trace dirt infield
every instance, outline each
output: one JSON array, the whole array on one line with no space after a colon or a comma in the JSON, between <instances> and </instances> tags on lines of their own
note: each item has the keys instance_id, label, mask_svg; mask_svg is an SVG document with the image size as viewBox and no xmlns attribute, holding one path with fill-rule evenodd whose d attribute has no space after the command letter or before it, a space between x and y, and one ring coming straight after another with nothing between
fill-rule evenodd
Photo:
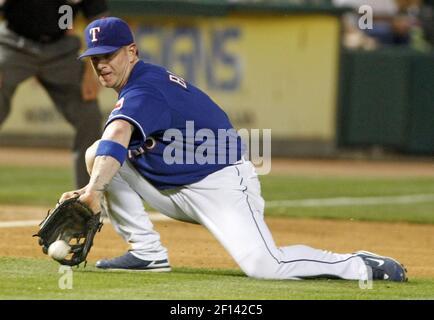
<instances>
[{"instance_id":1,"label":"dirt infield","mask_svg":"<svg viewBox=\"0 0 434 320\"><path fill-rule=\"evenodd\" d=\"M273 234L278 245L305 244L310 246L343 253L364 249L395 257L405 264L409 272L409 277L434 277L434 256L431 251L434 246L434 226L397 223L382 223L302 219L267 218L267 222ZM216 240L201 226L169 220L167 221L154 221L155 227L161 234L163 244L168 248L171 262L174 267L225 268L237 268L236 264ZM16 227L14 228L2 228L0 234L0 255L4 256L48 258L42 254L36 240L32 235L37 231L38 227ZM114 231L110 224L106 224L101 232L95 239L95 245L89 256L89 262L95 261L100 258L111 257L122 254L128 247ZM10 220L11 216L0 215L3 221Z\"/></svg>"},{"instance_id":2,"label":"dirt infield","mask_svg":"<svg viewBox=\"0 0 434 320\"><path fill-rule=\"evenodd\" d=\"M278 245L304 244L323 249L344 253L362 249L396 257L407 266L410 277L434 277L434 225L419 225L415 224L299 219L267 218L267 222ZM161 233L163 243L169 250L171 264L176 267L238 268L231 258L204 227L168 220L169 221L154 221L155 228ZM387 177L400 176L427 176L434 177L434 162L374 162L343 160L287 160L277 159L272 161L272 173L280 173L315 176L383 176ZM72 159L69 150L29 150L2 148L0 152L0 165L29 166L45 166L72 167ZM0 233L0 256L35 257L46 257L41 252L36 239L31 237L37 230L37 227L3 227ZM95 246L89 257L90 261L122 254L128 247L115 233L110 224L106 224L95 240ZM49 208L15 206L0 206L0 222L23 220L41 220Z\"/></svg>"}]
</instances>

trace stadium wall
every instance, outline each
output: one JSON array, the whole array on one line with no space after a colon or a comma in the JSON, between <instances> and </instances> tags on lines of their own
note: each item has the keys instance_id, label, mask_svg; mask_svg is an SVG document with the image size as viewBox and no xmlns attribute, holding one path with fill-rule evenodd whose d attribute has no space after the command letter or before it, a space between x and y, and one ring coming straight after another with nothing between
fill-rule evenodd
<instances>
[{"instance_id":1,"label":"stadium wall","mask_svg":"<svg viewBox=\"0 0 434 320\"><path fill-rule=\"evenodd\" d=\"M336 115L340 36L340 16L343 11L327 6L303 6L287 4L230 4L220 1L181 2L177 1L119 1L111 0L111 14L121 16L133 26L141 57L148 62L161 64L202 88L228 113L237 129L272 129L272 149L274 155L298 154L329 155L336 151ZM13 101L12 111L0 133L0 145L37 145L55 147L64 147L71 144L72 129L55 109L47 95L35 79L30 79L19 87ZM116 94L108 89L103 89L99 97L103 114L109 114L117 99ZM74 26L80 31L84 29L84 21L79 19Z\"/></svg>"}]
</instances>

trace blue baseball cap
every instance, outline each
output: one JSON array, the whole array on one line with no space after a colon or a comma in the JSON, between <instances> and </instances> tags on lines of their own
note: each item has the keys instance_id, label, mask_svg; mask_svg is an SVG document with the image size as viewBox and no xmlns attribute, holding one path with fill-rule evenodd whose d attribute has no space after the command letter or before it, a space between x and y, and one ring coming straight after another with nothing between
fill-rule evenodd
<instances>
[{"instance_id":1,"label":"blue baseball cap","mask_svg":"<svg viewBox=\"0 0 434 320\"><path fill-rule=\"evenodd\" d=\"M108 54L116 51L122 47L129 45L134 42L133 35L127 23L121 19L116 17L108 17L104 18L98 19L89 24L84 31L87 46L87 50L77 58L80 59L95 55Z\"/></svg>"}]
</instances>

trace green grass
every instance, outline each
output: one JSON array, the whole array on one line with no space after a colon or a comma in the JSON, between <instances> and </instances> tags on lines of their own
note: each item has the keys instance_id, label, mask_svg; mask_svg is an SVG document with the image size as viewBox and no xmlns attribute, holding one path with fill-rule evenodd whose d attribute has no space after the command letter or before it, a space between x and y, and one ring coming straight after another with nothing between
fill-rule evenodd
<instances>
[{"instance_id":1,"label":"green grass","mask_svg":"<svg viewBox=\"0 0 434 320\"><path fill-rule=\"evenodd\" d=\"M434 279L414 279L407 283L396 283L381 281L374 281L372 289L360 289L358 281L330 280L281 281L257 280L246 277L236 270L228 270L176 268L170 273L138 273L101 271L90 265L85 268L73 269L72 289L59 289L59 281L63 275L59 273L59 264L49 259L11 258L0 258L0 299L127 299L180 300L251 300L326 299L356 299L371 300L394 299L434 299Z\"/></svg>"},{"instance_id":2,"label":"green grass","mask_svg":"<svg viewBox=\"0 0 434 320\"><path fill-rule=\"evenodd\" d=\"M319 280L293 281L264 281L247 278L239 270L176 268L170 273L158 274L99 271L91 265L85 268L73 269L73 289L61 290L58 285L60 277L58 264L49 259L11 258L0 257L0 299L127 299L200 300L207 299L214 300L345 299L375 300L392 299L434 299L434 279L416 278L405 284L375 281L372 290L361 290L357 281ZM261 176L263 197L268 201L279 200L345 197L366 197L434 193L434 178L368 178L362 177L328 178L285 176ZM0 168L0 204L11 204L52 206L63 192L73 189L72 172L67 168L21 168L9 166ZM395 221L399 220L424 223L434 223L434 203L416 203L418 204L303 208L266 208L267 216L300 217L320 217L325 218Z\"/></svg>"},{"instance_id":3,"label":"green grass","mask_svg":"<svg viewBox=\"0 0 434 320\"><path fill-rule=\"evenodd\" d=\"M268 201L279 200L327 198L342 197L361 197L390 196L434 193L434 178L405 178L341 177L337 178L327 177L314 177L274 176L260 176L263 197ZM63 192L73 189L72 175L71 170L64 168L22 168L10 167L0 167L0 204L20 204L52 206ZM421 223L434 223L434 201L425 203L395 204L364 206L307 207L290 207L266 208L266 216L297 217L386 221L403 221Z\"/></svg>"},{"instance_id":4,"label":"green grass","mask_svg":"<svg viewBox=\"0 0 434 320\"><path fill-rule=\"evenodd\" d=\"M62 193L74 189L73 182L72 171L66 168L28 167L29 168L5 166L0 168L0 204L36 205L53 206Z\"/></svg>"},{"instance_id":5,"label":"green grass","mask_svg":"<svg viewBox=\"0 0 434 320\"><path fill-rule=\"evenodd\" d=\"M434 204L428 204L384 205L353 207L346 206L344 207L328 207L306 208L274 208L266 209L267 216L293 217L302 218L341 219L359 221L378 221L401 222L422 223L420 224L434 223Z\"/></svg>"},{"instance_id":6,"label":"green grass","mask_svg":"<svg viewBox=\"0 0 434 320\"><path fill-rule=\"evenodd\" d=\"M421 194L434 194L434 179L421 177L415 178L384 178L362 177L319 177L264 176L261 177L262 193L265 201L296 199L313 199L347 197L373 197ZM434 223L434 201L423 203L395 204L383 204L360 206L347 206L289 207L267 208L266 212L269 216L322 218L335 219L347 219L373 221L401 221L421 223Z\"/></svg>"},{"instance_id":7,"label":"green grass","mask_svg":"<svg viewBox=\"0 0 434 320\"><path fill-rule=\"evenodd\" d=\"M434 178L383 178L361 177L313 177L273 176L260 176L263 197L266 201L298 199L309 199L343 197L362 197L389 196L419 194L434 194ZM20 168L8 166L10 167L0 167L0 204L19 204L52 206L64 191L73 190L72 174L71 170L66 168ZM266 208L266 216L299 217L387 221L403 221L421 223L434 223L434 201L425 203L397 204L362 206L308 207L290 207Z\"/></svg>"},{"instance_id":8,"label":"green grass","mask_svg":"<svg viewBox=\"0 0 434 320\"><path fill-rule=\"evenodd\" d=\"M277 176L267 175L269 176L260 176L261 185L264 198L268 200L293 199L316 198L322 198L348 196L360 197L381 196L386 196L428 193L434 194L434 178L425 178L421 177L413 178L384 178L362 177L298 177L281 175Z\"/></svg>"}]
</instances>

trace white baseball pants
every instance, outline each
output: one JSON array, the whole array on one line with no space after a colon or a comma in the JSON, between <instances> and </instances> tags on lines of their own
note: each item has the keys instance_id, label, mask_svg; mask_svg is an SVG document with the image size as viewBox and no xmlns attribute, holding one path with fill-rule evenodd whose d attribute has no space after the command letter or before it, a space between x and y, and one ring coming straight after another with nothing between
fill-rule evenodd
<instances>
[{"instance_id":1,"label":"white baseball pants","mask_svg":"<svg viewBox=\"0 0 434 320\"><path fill-rule=\"evenodd\" d=\"M295 245L284 247L276 247L274 240L264 220L264 201L261 195L260 184L254 166L248 161L242 161L238 164L226 167L208 176L200 181L181 188L168 191L159 191L147 182L127 160L110 183L106 196L108 207L108 214L115 229L131 246L132 252L136 257L146 260L158 260L167 258L167 250L161 244L159 234L153 230L153 226L143 206L142 199L161 213L174 219L201 224L206 227L231 255L246 275L256 278L271 279L299 279L313 277L334 277L353 280L360 280L362 272L366 273L366 268L362 259L352 254L338 254L313 248L303 245Z\"/></svg>"}]
</instances>

